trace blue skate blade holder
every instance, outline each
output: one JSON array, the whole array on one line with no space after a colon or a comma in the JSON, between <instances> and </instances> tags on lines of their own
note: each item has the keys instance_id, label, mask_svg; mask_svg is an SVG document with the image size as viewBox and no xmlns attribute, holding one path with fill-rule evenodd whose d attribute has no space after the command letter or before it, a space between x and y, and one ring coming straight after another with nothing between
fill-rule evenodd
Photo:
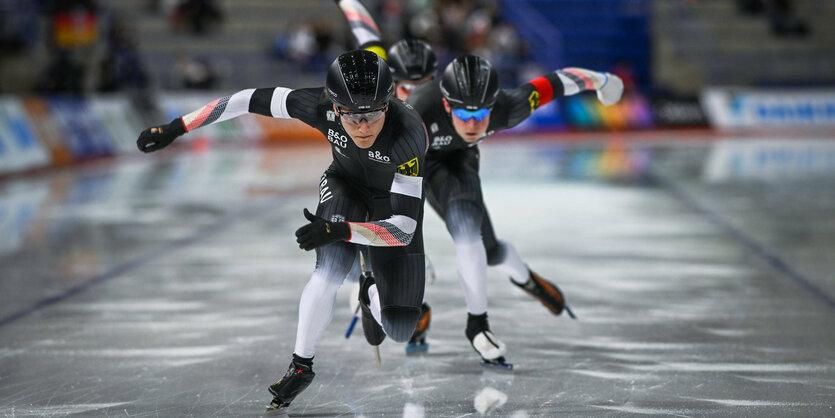
<instances>
[{"instance_id":1,"label":"blue skate blade holder","mask_svg":"<svg viewBox=\"0 0 835 418\"><path fill-rule=\"evenodd\" d=\"M359 318L356 314L351 321L351 322L346 332L345 337L348 340L351 335L353 330Z\"/></svg>"}]
</instances>

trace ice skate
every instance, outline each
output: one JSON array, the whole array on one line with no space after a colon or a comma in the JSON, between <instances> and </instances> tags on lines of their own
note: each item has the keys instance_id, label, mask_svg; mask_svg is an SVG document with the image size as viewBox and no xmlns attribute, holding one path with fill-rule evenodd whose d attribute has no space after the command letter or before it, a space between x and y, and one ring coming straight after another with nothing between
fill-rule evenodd
<instances>
[{"instance_id":1,"label":"ice skate","mask_svg":"<svg viewBox=\"0 0 835 418\"><path fill-rule=\"evenodd\" d=\"M312 365L302 364L294 354L294 358L284 376L267 388L274 397L267 408L267 412L282 408L288 407L296 396L309 386L316 374L312 370Z\"/></svg>"},{"instance_id":2,"label":"ice skate","mask_svg":"<svg viewBox=\"0 0 835 418\"><path fill-rule=\"evenodd\" d=\"M431 309L428 304L423 303L421 310L421 316L416 328L405 349L407 354L416 354L422 352L427 352L429 344L425 340L431 320Z\"/></svg>"},{"instance_id":3,"label":"ice skate","mask_svg":"<svg viewBox=\"0 0 835 418\"><path fill-rule=\"evenodd\" d=\"M612 105L620 100L624 90L624 86L622 80L616 75L607 72L605 73L606 80L596 91L598 99L603 105L608 106Z\"/></svg>"},{"instance_id":4,"label":"ice skate","mask_svg":"<svg viewBox=\"0 0 835 418\"><path fill-rule=\"evenodd\" d=\"M506 351L505 344L498 340L489 329L486 313L481 315L475 315L469 314L466 334L473 348L481 357L481 364L486 367L504 370L513 370L513 365L506 362L504 355Z\"/></svg>"},{"instance_id":5,"label":"ice skate","mask_svg":"<svg viewBox=\"0 0 835 418\"><path fill-rule=\"evenodd\" d=\"M368 296L368 290L375 282L372 273L365 272L360 278L360 283L359 300L362 313L362 324L365 337L368 343L373 346L379 346L384 340L386 336L381 326L377 322L371 313L370 304L370 300Z\"/></svg>"},{"instance_id":6,"label":"ice skate","mask_svg":"<svg viewBox=\"0 0 835 418\"><path fill-rule=\"evenodd\" d=\"M530 295L539 301L555 315L560 315L564 309L573 320L577 318L566 304L564 296L557 286L541 277L533 271L529 269L529 278L527 282L521 285L511 280L512 283L521 288Z\"/></svg>"}]
</instances>

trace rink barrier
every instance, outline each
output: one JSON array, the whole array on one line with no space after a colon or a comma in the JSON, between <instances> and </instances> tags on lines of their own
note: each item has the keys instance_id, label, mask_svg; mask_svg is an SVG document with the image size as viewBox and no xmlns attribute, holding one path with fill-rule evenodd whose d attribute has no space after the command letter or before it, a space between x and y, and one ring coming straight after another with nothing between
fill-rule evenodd
<instances>
[{"instance_id":1,"label":"rink barrier","mask_svg":"<svg viewBox=\"0 0 835 418\"><path fill-rule=\"evenodd\" d=\"M705 89L701 95L700 99L708 117L711 126L720 129L814 126L835 126L835 89L752 89L716 87Z\"/></svg>"},{"instance_id":2,"label":"rink barrier","mask_svg":"<svg viewBox=\"0 0 835 418\"><path fill-rule=\"evenodd\" d=\"M49 155L47 150L43 145L32 128L34 124L28 117L25 110L18 99L4 97L0 99L0 174L20 171L47 165L49 161Z\"/></svg>"},{"instance_id":3,"label":"rink barrier","mask_svg":"<svg viewBox=\"0 0 835 418\"><path fill-rule=\"evenodd\" d=\"M0 96L0 176L103 157L140 153L135 146L136 137L149 122L163 124L192 111L222 96L222 92L159 93L155 98L157 109L150 111L137 106L128 95L56 96L28 97ZM612 106L601 106L594 93L585 93L554 101L538 109L526 120L509 132L552 132L562 130L642 130L656 127L699 124L699 109L691 103L673 105L669 102L651 100L637 92L627 93L620 102ZM218 142L255 144L259 143L320 142L325 140L320 132L295 119L278 119L251 114L200 128L185 135L174 144L200 150ZM683 120L668 117L655 119L657 114L686 116ZM667 107L660 111L657 106Z\"/></svg>"}]
</instances>

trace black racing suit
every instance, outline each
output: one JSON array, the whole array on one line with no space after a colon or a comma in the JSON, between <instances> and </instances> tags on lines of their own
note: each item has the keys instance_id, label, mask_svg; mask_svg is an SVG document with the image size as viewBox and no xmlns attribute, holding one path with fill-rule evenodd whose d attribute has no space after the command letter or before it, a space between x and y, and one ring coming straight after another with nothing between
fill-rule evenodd
<instances>
[{"instance_id":1,"label":"black racing suit","mask_svg":"<svg viewBox=\"0 0 835 418\"><path fill-rule=\"evenodd\" d=\"M503 258L502 249L497 240L483 200L479 174L479 152L477 144L464 141L454 129L450 115L445 110L438 80L420 85L413 90L407 101L419 112L429 133L430 146L426 156L426 166L424 180L427 200L442 218L453 236L469 222L480 222L482 237L487 254L488 265L499 264ZM514 89L502 89L492 109L487 130L479 142L497 131L513 127L527 118L539 105L538 94L533 85L527 83ZM460 216L449 212L450 204L456 201L471 202ZM555 91L553 96L562 96L561 84L553 83Z\"/></svg>"},{"instance_id":2,"label":"black racing suit","mask_svg":"<svg viewBox=\"0 0 835 418\"><path fill-rule=\"evenodd\" d=\"M422 178L427 141L426 131L418 113L402 101L395 99L390 101L382 129L372 146L366 149L359 148L347 134L323 88L292 89L277 87L244 90L216 100L181 118L187 131L247 113L254 113L277 118L296 118L322 132L331 144L333 160L320 181L319 198L316 215L333 222L347 221L352 235L348 240L316 248L316 268L302 295L296 353L303 357L312 357L319 340L330 320L337 289L358 263L359 253L357 244L368 247L368 264L375 275L382 311L381 324L388 335L396 341L407 341L417 323L423 298L425 274L422 232L423 202Z\"/></svg>"},{"instance_id":3,"label":"black racing suit","mask_svg":"<svg viewBox=\"0 0 835 418\"><path fill-rule=\"evenodd\" d=\"M416 178L422 177L424 169L424 155L427 145L426 132L418 115L410 106L397 99L391 100L382 130L370 148L361 149L348 137L322 88L295 90L288 95L287 108L289 115L302 121L322 132L331 144L333 161L321 179L317 215L333 222L351 221L352 242L369 245L368 250L370 268L374 273L380 297L384 328L387 334L396 340L408 339L418 319L423 298L425 275L425 260L422 235L423 202L422 195L414 190L404 191L408 186L395 179L395 175ZM346 241L317 248L317 268L348 270L357 255L357 246ZM386 220L396 216L408 218L417 222L412 236ZM394 313L401 319L389 318Z\"/></svg>"}]
</instances>

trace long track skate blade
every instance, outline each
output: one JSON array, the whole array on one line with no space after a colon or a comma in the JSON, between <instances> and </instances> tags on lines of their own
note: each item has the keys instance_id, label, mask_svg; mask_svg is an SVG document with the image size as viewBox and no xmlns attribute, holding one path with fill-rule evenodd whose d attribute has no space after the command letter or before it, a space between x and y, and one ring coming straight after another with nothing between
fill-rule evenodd
<instances>
[{"instance_id":1,"label":"long track skate blade","mask_svg":"<svg viewBox=\"0 0 835 418\"><path fill-rule=\"evenodd\" d=\"M380 355L379 346L373 346L376 362L378 368L381 368L381 359Z\"/></svg>"},{"instance_id":2,"label":"long track skate blade","mask_svg":"<svg viewBox=\"0 0 835 418\"><path fill-rule=\"evenodd\" d=\"M513 371L515 365L508 363L506 363L504 359L500 359L491 361L489 361L482 359L481 361L481 365L486 368L498 370L503 371Z\"/></svg>"},{"instance_id":3,"label":"long track skate blade","mask_svg":"<svg viewBox=\"0 0 835 418\"><path fill-rule=\"evenodd\" d=\"M408 343L405 349L407 355L415 355L425 353L428 351L429 344L424 342L425 343Z\"/></svg>"},{"instance_id":4,"label":"long track skate blade","mask_svg":"<svg viewBox=\"0 0 835 418\"><path fill-rule=\"evenodd\" d=\"M267 407L264 414L266 416L274 417L287 416L286 408L289 406L289 403L279 403L274 399Z\"/></svg>"},{"instance_id":5,"label":"long track skate blade","mask_svg":"<svg viewBox=\"0 0 835 418\"><path fill-rule=\"evenodd\" d=\"M575 320L577 319L575 315L568 305L564 305L564 309L569 316L570 318Z\"/></svg>"}]
</instances>

